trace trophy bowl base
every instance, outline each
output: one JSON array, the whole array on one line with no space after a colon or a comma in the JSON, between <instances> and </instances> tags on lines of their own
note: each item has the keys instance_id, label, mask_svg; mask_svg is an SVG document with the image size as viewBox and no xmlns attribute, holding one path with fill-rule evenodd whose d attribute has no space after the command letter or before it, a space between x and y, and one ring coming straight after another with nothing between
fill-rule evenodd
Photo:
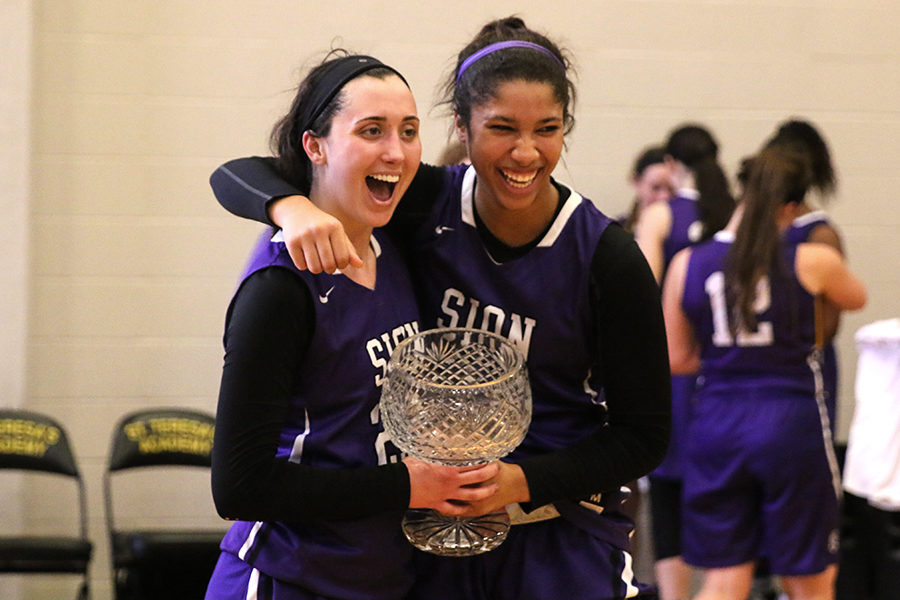
<instances>
[{"instance_id":1,"label":"trophy bowl base","mask_svg":"<svg viewBox=\"0 0 900 600\"><path fill-rule=\"evenodd\" d=\"M410 509L405 513L402 523L403 532L411 543L420 550L442 556L470 556L485 553L499 546L506 538L510 525L509 515L505 511L469 518L445 516L433 510L423 509Z\"/></svg>"}]
</instances>

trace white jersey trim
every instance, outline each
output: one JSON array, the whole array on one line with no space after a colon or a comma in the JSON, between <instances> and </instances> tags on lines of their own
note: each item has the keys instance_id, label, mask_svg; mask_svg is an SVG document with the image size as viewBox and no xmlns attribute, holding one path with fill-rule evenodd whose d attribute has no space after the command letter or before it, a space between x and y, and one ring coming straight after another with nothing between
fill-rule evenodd
<instances>
[{"instance_id":1,"label":"white jersey trim","mask_svg":"<svg viewBox=\"0 0 900 600\"><path fill-rule=\"evenodd\" d=\"M842 496L841 472L834 449L834 443L832 438L830 421L825 401L825 392L821 366L821 349L816 349L807 357L807 362L813 376L815 385L815 401L817 405L820 421L824 448L828 465L831 472L832 484L836 496L839 502Z\"/></svg>"},{"instance_id":2,"label":"white jersey trim","mask_svg":"<svg viewBox=\"0 0 900 600\"><path fill-rule=\"evenodd\" d=\"M553 245L558 238L571 216L582 202L584 198L568 186L557 182L562 187L566 188L571 193L548 231L537 245L539 247L548 247ZM474 167L469 166L464 175L461 188L460 201L461 218L462 222L476 228L474 213L474 192L476 180L476 173Z\"/></svg>"},{"instance_id":3,"label":"white jersey trim","mask_svg":"<svg viewBox=\"0 0 900 600\"><path fill-rule=\"evenodd\" d=\"M304 431L295 437L289 459L289 462L296 463L300 463L302 456L305 440L310 432L310 426L308 410L304 408L305 427Z\"/></svg>"},{"instance_id":4,"label":"white jersey trim","mask_svg":"<svg viewBox=\"0 0 900 600\"><path fill-rule=\"evenodd\" d=\"M625 598L632 598L637 596L640 592L640 590L634 583L633 558L631 554L627 552L623 552L624 560L625 563L621 574L621 578L626 587Z\"/></svg>"},{"instance_id":5,"label":"white jersey trim","mask_svg":"<svg viewBox=\"0 0 900 600\"><path fill-rule=\"evenodd\" d=\"M248 535L244 543L238 553L238 557L242 560L246 560L246 556L253 544L260 528L262 527L263 523L262 521L255 522Z\"/></svg>"},{"instance_id":6,"label":"white jersey trim","mask_svg":"<svg viewBox=\"0 0 900 600\"><path fill-rule=\"evenodd\" d=\"M725 243L733 243L735 239L735 234L731 231L721 230L713 234L713 238L717 241Z\"/></svg>"},{"instance_id":7,"label":"white jersey trim","mask_svg":"<svg viewBox=\"0 0 900 600\"><path fill-rule=\"evenodd\" d=\"M828 222L828 216L826 212L822 210L815 210L811 212L800 216L792 220L792 226L797 227L801 227L812 223L821 222Z\"/></svg>"},{"instance_id":8,"label":"white jersey trim","mask_svg":"<svg viewBox=\"0 0 900 600\"><path fill-rule=\"evenodd\" d=\"M582 202L582 196L567 186L559 184L570 191L569 197L557 216L554 222L541 241L539 242L538 247L549 247L553 245L558 238L569 219L574 212Z\"/></svg>"},{"instance_id":9,"label":"white jersey trim","mask_svg":"<svg viewBox=\"0 0 900 600\"><path fill-rule=\"evenodd\" d=\"M254 568L251 572L248 582L246 600L258 600L259 574L260 576L259 570Z\"/></svg>"},{"instance_id":10,"label":"white jersey trim","mask_svg":"<svg viewBox=\"0 0 900 600\"><path fill-rule=\"evenodd\" d=\"M473 206L474 200L474 192L476 177L476 173L473 166L469 166L464 175L461 190L461 218L462 222L473 227L476 226L474 215L474 210Z\"/></svg>"},{"instance_id":11,"label":"white jersey trim","mask_svg":"<svg viewBox=\"0 0 900 600\"><path fill-rule=\"evenodd\" d=\"M700 192L693 188L680 188L676 191L675 196L684 199L693 201L697 202L700 198Z\"/></svg>"}]
</instances>

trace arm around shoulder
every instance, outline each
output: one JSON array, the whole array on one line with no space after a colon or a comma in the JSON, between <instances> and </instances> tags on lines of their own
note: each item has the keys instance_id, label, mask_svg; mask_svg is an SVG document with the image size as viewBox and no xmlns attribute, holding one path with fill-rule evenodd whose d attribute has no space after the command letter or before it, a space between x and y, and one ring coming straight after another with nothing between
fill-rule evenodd
<instances>
[{"instance_id":1,"label":"arm around shoulder","mask_svg":"<svg viewBox=\"0 0 900 600\"><path fill-rule=\"evenodd\" d=\"M332 273L349 265L361 266L362 262L349 240L340 221L333 216L321 210L304 195L302 191L284 179L276 169L272 158L248 157L229 161L217 168L210 178L210 184L217 199L224 208L233 214L280 227L283 231L284 239L291 257L298 269L310 271L314 273L325 272Z\"/></svg>"},{"instance_id":2,"label":"arm around shoulder","mask_svg":"<svg viewBox=\"0 0 900 600\"><path fill-rule=\"evenodd\" d=\"M283 197L300 194L300 190L284 180L275 167L273 158L252 156L231 160L219 166L210 177L210 185L220 205L233 214L270 225L274 224L270 218L268 212L272 203Z\"/></svg>"}]
</instances>

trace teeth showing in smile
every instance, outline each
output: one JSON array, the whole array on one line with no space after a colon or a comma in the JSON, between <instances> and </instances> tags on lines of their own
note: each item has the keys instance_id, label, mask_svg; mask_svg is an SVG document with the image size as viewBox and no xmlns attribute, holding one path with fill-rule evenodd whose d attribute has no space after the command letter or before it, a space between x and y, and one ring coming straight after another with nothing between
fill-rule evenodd
<instances>
[{"instance_id":1,"label":"teeth showing in smile","mask_svg":"<svg viewBox=\"0 0 900 600\"><path fill-rule=\"evenodd\" d=\"M380 174L375 175L370 175L366 177L366 184L371 193L379 200L384 201L388 201L392 196L396 185L399 181L401 175Z\"/></svg>"},{"instance_id":2,"label":"teeth showing in smile","mask_svg":"<svg viewBox=\"0 0 900 600\"><path fill-rule=\"evenodd\" d=\"M381 181L389 183L397 183L401 177L398 175L370 175L371 178Z\"/></svg>"},{"instance_id":3,"label":"teeth showing in smile","mask_svg":"<svg viewBox=\"0 0 900 600\"><path fill-rule=\"evenodd\" d=\"M524 188L531 184L537 175L537 170L529 175L524 175L516 174L501 170L502 174L509 184L518 188Z\"/></svg>"}]
</instances>

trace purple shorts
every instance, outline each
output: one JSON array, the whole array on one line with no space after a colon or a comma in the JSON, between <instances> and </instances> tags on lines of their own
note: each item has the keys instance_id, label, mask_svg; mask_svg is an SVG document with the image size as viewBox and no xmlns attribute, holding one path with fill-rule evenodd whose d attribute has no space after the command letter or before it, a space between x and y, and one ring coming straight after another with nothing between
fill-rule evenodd
<instances>
[{"instance_id":1,"label":"purple shorts","mask_svg":"<svg viewBox=\"0 0 900 600\"><path fill-rule=\"evenodd\" d=\"M507 540L495 550L476 557L442 557L421 553L416 556L416 582L409 600L544 600L551 599L608 600L630 598L657 598L654 588L635 582L630 555L627 549L593 535L560 516L551 520L511 527ZM619 520L618 516L606 517L615 527L620 524L630 528L630 521Z\"/></svg>"},{"instance_id":2,"label":"purple shorts","mask_svg":"<svg viewBox=\"0 0 900 600\"><path fill-rule=\"evenodd\" d=\"M222 552L211 579L206 595L204 600L246 600L251 597L260 600L334 600L311 592L292 584L267 576L232 554L227 552Z\"/></svg>"},{"instance_id":3,"label":"purple shorts","mask_svg":"<svg viewBox=\"0 0 900 600\"><path fill-rule=\"evenodd\" d=\"M685 473L682 541L684 558L689 564L707 568L734 566L762 557L768 560L774 575L809 575L818 573L837 561L838 535L839 476L830 437L825 435L819 409L814 398L800 395L777 395L758 389L731 392L728 397L713 397L709 394L700 394L692 412Z\"/></svg>"},{"instance_id":4,"label":"purple shorts","mask_svg":"<svg viewBox=\"0 0 900 600\"><path fill-rule=\"evenodd\" d=\"M660 477L669 480L680 480L683 474L685 458L684 456L688 425L690 420L690 408L695 393L697 377L693 375L687 376L677 376L672 376L672 402L671 429L668 449L665 457L661 464L649 475L653 477Z\"/></svg>"}]
</instances>

